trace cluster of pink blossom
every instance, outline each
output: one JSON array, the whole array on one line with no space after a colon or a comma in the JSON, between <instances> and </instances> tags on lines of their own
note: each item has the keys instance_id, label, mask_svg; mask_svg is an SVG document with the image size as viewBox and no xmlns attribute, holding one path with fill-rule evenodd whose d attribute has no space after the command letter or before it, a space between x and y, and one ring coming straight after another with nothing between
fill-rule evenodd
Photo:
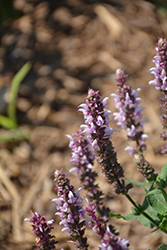
<instances>
[{"instance_id":1,"label":"cluster of pink blossom","mask_svg":"<svg viewBox=\"0 0 167 250\"><path fill-rule=\"evenodd\" d=\"M61 170L56 170L54 175L55 177L54 181L56 184L57 194L58 198L53 199L57 204L57 210L60 210L60 212L56 212L56 215L59 215L61 219L60 224L60 225L64 225L63 232L66 231L71 235L78 249L87 250L88 248L87 239L88 238L84 237L85 229L88 225L87 220L83 219L85 218L85 211L82 205L83 198L80 197L79 193L80 189L78 189L76 193L74 189L74 188L70 183L69 179L68 178L67 179L65 174L63 174Z\"/></svg>"},{"instance_id":2,"label":"cluster of pink blossom","mask_svg":"<svg viewBox=\"0 0 167 250\"><path fill-rule=\"evenodd\" d=\"M165 38L159 38L156 49L157 53L153 61L155 63L155 67L153 67L150 69L150 73L154 75L155 79L150 81L149 84L152 85L152 84L155 85L155 88L160 91L159 102L162 109L161 117L161 121L163 126L163 133L161 133L161 137L166 143L167 141L167 39ZM167 143L162 149L162 154L167 154Z\"/></svg>"},{"instance_id":3,"label":"cluster of pink blossom","mask_svg":"<svg viewBox=\"0 0 167 250\"><path fill-rule=\"evenodd\" d=\"M135 90L131 90L131 86L126 84L126 82L128 75L125 74L123 70L118 69L116 72L116 79L118 83L117 85L118 87L117 94L111 94L112 98L113 96L115 101L115 107L120 111L113 113L115 120L119 121L116 123L121 126L123 130L127 129L128 133L128 138L136 142L138 150L141 151L146 149L145 141L148 137L147 135L143 133L143 125L145 121L145 119L141 119L142 117L142 111L144 108L140 106L141 98L138 97L138 93L140 92L140 88L139 88ZM131 153L133 150L129 147Z\"/></svg>"},{"instance_id":4,"label":"cluster of pink blossom","mask_svg":"<svg viewBox=\"0 0 167 250\"><path fill-rule=\"evenodd\" d=\"M167 92L167 42L166 38L159 38L156 49L157 53L155 57L154 55L154 59L153 62L155 63L155 67L153 67L150 69L150 73L154 75L155 79L150 81L149 84L152 85L152 84L155 85L156 89L163 92Z\"/></svg>"},{"instance_id":5,"label":"cluster of pink blossom","mask_svg":"<svg viewBox=\"0 0 167 250\"><path fill-rule=\"evenodd\" d=\"M115 183L115 191L117 194L122 193L127 193L132 186L133 185L125 185L124 179L123 170L117 160L116 152L114 150L111 140L110 140L112 135L115 130L110 127L109 124L110 120L109 115L112 112L104 109L109 109L106 105L108 98L102 100L97 90L96 93L93 89L89 89L88 94L86 98L86 103L79 106L79 110L83 112L85 121L85 124L81 125L90 140L91 140L92 146L96 155L98 163L101 167L102 171L106 177L109 184Z\"/></svg>"},{"instance_id":6,"label":"cluster of pink blossom","mask_svg":"<svg viewBox=\"0 0 167 250\"><path fill-rule=\"evenodd\" d=\"M31 218L25 218L25 221L28 221L32 223L32 230L33 232L36 236L37 245L40 250L42 249L49 250L55 249L55 244L58 243L54 240L54 236L51 236L51 228L52 230L51 224L52 226L54 219L47 221L45 217L46 216L40 215L41 214L36 212L34 213L33 213Z\"/></svg>"},{"instance_id":7,"label":"cluster of pink blossom","mask_svg":"<svg viewBox=\"0 0 167 250\"><path fill-rule=\"evenodd\" d=\"M94 159L95 161L95 156L93 150L91 146L91 143L88 137L87 138L85 134L81 129L71 136L67 135L70 140L69 146L72 150L72 155L71 160L73 163L74 167L69 171L71 172L75 170L77 173L78 177L80 180L81 184L87 192L86 195L89 201L92 205L96 204L97 209L96 209L99 215L99 219L105 223L108 221L109 217L109 208L105 207L103 204L103 193L99 188L98 184L94 183L96 182L96 177L99 175L93 169Z\"/></svg>"},{"instance_id":8,"label":"cluster of pink blossom","mask_svg":"<svg viewBox=\"0 0 167 250\"><path fill-rule=\"evenodd\" d=\"M115 120L119 121L116 124L121 126L123 130L127 129L128 133L128 139L135 141L137 148L135 148L128 146L124 150L128 150L134 161L137 167L140 172L148 181L155 180L157 175L154 173L154 169L148 161L144 158L144 152L147 148L145 142L148 137L144 132L144 125L145 119L142 119L142 112L144 108L140 106L141 98L137 96L141 89L131 90L131 86L126 83L128 75L122 70L118 69L115 74L117 82L117 88L118 86L117 94L111 94L115 101L115 107L120 111L113 113Z\"/></svg>"}]
</instances>

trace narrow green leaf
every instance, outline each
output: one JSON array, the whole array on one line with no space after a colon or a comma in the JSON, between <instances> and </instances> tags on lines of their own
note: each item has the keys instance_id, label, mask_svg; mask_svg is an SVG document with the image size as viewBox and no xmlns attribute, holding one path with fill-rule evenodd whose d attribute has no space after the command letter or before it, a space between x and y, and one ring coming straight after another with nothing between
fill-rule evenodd
<instances>
[{"instance_id":1,"label":"narrow green leaf","mask_svg":"<svg viewBox=\"0 0 167 250\"><path fill-rule=\"evenodd\" d=\"M137 215L134 213L127 214L122 216L121 214L116 214L110 213L110 217L114 217L119 219L122 218L125 220L132 220L138 217L140 215Z\"/></svg>"},{"instance_id":2,"label":"narrow green leaf","mask_svg":"<svg viewBox=\"0 0 167 250\"><path fill-rule=\"evenodd\" d=\"M16 113L16 101L19 87L21 83L31 68L32 64L29 62L27 62L16 74L13 78L11 85L9 96L9 104L7 110L8 117L12 119L13 121L17 122Z\"/></svg>"},{"instance_id":3,"label":"narrow green leaf","mask_svg":"<svg viewBox=\"0 0 167 250\"><path fill-rule=\"evenodd\" d=\"M109 214L111 218L112 217L119 218L117 219L123 218L121 214L115 214L110 212Z\"/></svg>"},{"instance_id":4,"label":"narrow green leaf","mask_svg":"<svg viewBox=\"0 0 167 250\"><path fill-rule=\"evenodd\" d=\"M17 127L17 123L14 122L16 121L14 121L8 117L1 115L0 116L0 125L5 128L8 129L12 129Z\"/></svg>"},{"instance_id":5,"label":"narrow green leaf","mask_svg":"<svg viewBox=\"0 0 167 250\"><path fill-rule=\"evenodd\" d=\"M161 245L156 249L159 250L167 250L167 244L163 244Z\"/></svg>"},{"instance_id":6,"label":"narrow green leaf","mask_svg":"<svg viewBox=\"0 0 167 250\"><path fill-rule=\"evenodd\" d=\"M28 140L30 135L29 136L29 132L27 130L19 128L15 128L17 129L12 129L4 131L0 131L0 143L16 141Z\"/></svg>"},{"instance_id":7,"label":"narrow green leaf","mask_svg":"<svg viewBox=\"0 0 167 250\"><path fill-rule=\"evenodd\" d=\"M143 187L146 186L151 186L152 183L145 182L141 182L135 181L131 179L127 178L125 178L127 181L135 185Z\"/></svg>"},{"instance_id":8,"label":"narrow green leaf","mask_svg":"<svg viewBox=\"0 0 167 250\"><path fill-rule=\"evenodd\" d=\"M158 212L160 214L165 216L166 214L167 216L167 203L165 198L166 194L164 190L162 189L155 189L151 191L146 194L147 200L150 205L151 206L152 206L154 210Z\"/></svg>"}]
</instances>

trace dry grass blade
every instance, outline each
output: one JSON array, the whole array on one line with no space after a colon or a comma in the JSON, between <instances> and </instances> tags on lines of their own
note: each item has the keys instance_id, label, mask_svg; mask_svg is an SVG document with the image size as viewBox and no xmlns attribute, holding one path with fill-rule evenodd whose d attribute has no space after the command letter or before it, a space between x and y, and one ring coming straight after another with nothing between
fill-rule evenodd
<instances>
[{"instance_id":1,"label":"dry grass blade","mask_svg":"<svg viewBox=\"0 0 167 250\"><path fill-rule=\"evenodd\" d=\"M12 212L13 230L13 235L14 239L16 242L20 242L22 238L21 231L21 222L20 209L20 205L21 201L19 193L15 186L9 178L6 173L6 172L0 164L0 180L6 188L10 194L12 198Z\"/></svg>"},{"instance_id":2,"label":"dry grass blade","mask_svg":"<svg viewBox=\"0 0 167 250\"><path fill-rule=\"evenodd\" d=\"M41 189L45 178L54 170L55 166L53 167L51 166L55 164L52 164L54 159L54 155L51 154L45 159L41 166L39 171L35 177L34 178L30 187L26 193L25 194L25 199L22 204L22 208L20 212L21 219L22 218L25 216L26 212L30 210L32 206L33 202L36 197L37 194Z\"/></svg>"}]
</instances>

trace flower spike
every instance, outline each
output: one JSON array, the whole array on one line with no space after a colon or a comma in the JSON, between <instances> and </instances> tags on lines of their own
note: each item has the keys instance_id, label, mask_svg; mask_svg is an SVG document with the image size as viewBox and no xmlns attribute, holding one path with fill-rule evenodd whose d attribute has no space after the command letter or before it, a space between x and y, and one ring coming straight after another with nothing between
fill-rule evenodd
<instances>
[{"instance_id":1,"label":"flower spike","mask_svg":"<svg viewBox=\"0 0 167 250\"><path fill-rule=\"evenodd\" d=\"M136 142L136 149L128 146L124 149L129 152L133 159L137 167L141 174L149 180L155 180L157 175L154 173L154 169L151 165L144 157L144 152L147 148L145 142L148 137L144 132L144 125L145 119L142 119L142 111L144 108L140 106L141 98L138 97L138 93L140 92L140 88L136 89L137 90L132 90L130 85L127 85L126 82L128 75L126 75L122 69L118 69L115 74L117 82L118 89L116 94L111 94L114 98L116 108L120 111L114 113L115 118L118 122L117 124L121 126L123 130L127 129L128 133L128 139L132 140Z\"/></svg>"},{"instance_id":2,"label":"flower spike","mask_svg":"<svg viewBox=\"0 0 167 250\"><path fill-rule=\"evenodd\" d=\"M87 250L88 248L87 239L84 235L85 229L88 225L86 220L82 219L85 217L85 211L82 205L81 204L83 200L80 196L79 194L80 188L76 193L68 178L66 178L66 175L62 173L62 170L56 170L54 175L55 177L54 183L55 182L57 186L56 186L58 198L51 200L56 202L57 204L57 210L60 210L60 212L56 212L56 215L59 215L61 219L60 225L64 224L63 232L66 231L70 234L73 240L76 244L76 247L81 250Z\"/></svg>"},{"instance_id":3,"label":"flower spike","mask_svg":"<svg viewBox=\"0 0 167 250\"><path fill-rule=\"evenodd\" d=\"M126 186L122 180L124 178L123 171L122 167L120 165L117 160L116 152L115 152L111 141L112 135L115 130L110 127L109 124L110 120L109 115L112 111L107 110L106 102L108 98L102 100L97 90L96 93L93 89L89 89L87 98L86 99L86 104L81 104L78 109L84 114L85 124L81 126L88 137L91 140L92 146L97 157L97 160L101 168L107 179L109 184L115 183L115 193L127 193L132 186L130 185Z\"/></svg>"},{"instance_id":4,"label":"flower spike","mask_svg":"<svg viewBox=\"0 0 167 250\"><path fill-rule=\"evenodd\" d=\"M153 61L155 63L155 67L153 67L150 69L150 73L154 75L155 79L150 81L149 84L152 85L152 84L155 85L155 88L160 91L159 102L162 109L162 113L160 118L163 126L163 133L161 133L161 137L166 143L167 141L167 39L165 38L159 38L156 49L157 53ZM161 153L163 154L167 154L167 143L166 146L163 147Z\"/></svg>"},{"instance_id":5,"label":"flower spike","mask_svg":"<svg viewBox=\"0 0 167 250\"><path fill-rule=\"evenodd\" d=\"M72 150L72 154L71 161L73 162L74 168L72 168L69 172L76 171L79 179L80 179L81 185L83 185L83 188L87 191L86 196L89 201L92 205L96 204L96 210L99 215L99 220L104 223L106 223L109 219L109 215L110 209L107 207L103 206L103 193L100 189L98 184L94 183L96 182L96 177L99 175L93 170L93 166L95 158L95 157L94 153L92 149L90 140L81 129L71 136L67 135L70 140L69 146Z\"/></svg>"},{"instance_id":6,"label":"flower spike","mask_svg":"<svg viewBox=\"0 0 167 250\"><path fill-rule=\"evenodd\" d=\"M111 94L112 98L113 96L115 101L115 107L120 111L113 113L115 120L119 121L116 124L121 126L123 130L127 129L128 133L128 138L136 142L137 147L138 151L141 151L146 150L146 146L145 141L148 137L143 131L143 125L145 121L145 119L141 119L142 117L142 111L144 108L140 106L141 98L138 97L138 93L140 92L140 88L137 89L132 91L131 86L126 84L126 82L128 75L125 74L123 70L119 69L118 69L115 74L117 82L118 90L117 89L117 94Z\"/></svg>"},{"instance_id":7,"label":"flower spike","mask_svg":"<svg viewBox=\"0 0 167 250\"><path fill-rule=\"evenodd\" d=\"M30 218L26 218L23 220L31 222L32 224L33 231L36 236L36 240L37 244L39 250L50 250L55 249L55 244L58 243L54 240L54 236L51 236L51 229L54 229L50 226L52 225L54 220L53 219L48 221L46 220L45 216L41 215L39 214L41 213L34 212L36 213L32 213L32 217L29 219Z\"/></svg>"}]
</instances>

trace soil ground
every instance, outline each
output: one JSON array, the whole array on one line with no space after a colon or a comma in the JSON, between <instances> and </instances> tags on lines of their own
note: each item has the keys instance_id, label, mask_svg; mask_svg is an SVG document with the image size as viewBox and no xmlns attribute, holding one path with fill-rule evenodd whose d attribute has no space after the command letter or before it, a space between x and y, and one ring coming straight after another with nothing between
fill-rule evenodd
<instances>
[{"instance_id":1,"label":"soil ground","mask_svg":"<svg viewBox=\"0 0 167 250\"><path fill-rule=\"evenodd\" d=\"M1 41L0 46L0 113L6 115L7 99L12 78L22 65L28 61L32 61L32 69L22 83L20 87L17 102L17 116L20 129L28 134L28 140L20 140L15 131L13 136L11 131L0 128L0 136L4 141L0 145L0 249L11 250L16 250L36 249L34 236L28 222L24 222L24 217L30 217L30 209L45 215L47 219L55 218L54 231L58 242L57 249L75 249L74 245L66 241L70 239L67 234L61 232L61 228L58 223L60 218L54 216L56 209L55 203L49 201L56 197L53 180L54 170L63 168L63 172L68 172L72 165L69 160L71 152L68 147L68 140L64 134L74 134L83 122L83 117L77 110L78 105L84 102L89 87L99 90L102 98L116 92L116 83L114 75L116 68L122 68L129 75L128 82L133 89L142 88L140 95L143 99L142 106L147 107L143 112L143 117L147 119L145 126L145 133L148 134L146 158L155 168L158 173L167 159L159 153L163 144L160 138L162 127L159 117L158 93L153 86L149 86L148 82L153 78L148 71L153 65L152 59L156 52L155 45L159 37L167 37L167 18L164 10L156 7L153 3L146 1L119 0L115 1L107 0L102 1L90 0L51 0L47 1L27 0L14 0L14 7L18 12L18 17L12 20L8 19L1 21L0 28ZM111 219L111 222L120 233L120 237L130 239L130 249L141 250L155 250L162 243L167 243L166 235L158 232L153 233L136 221L127 221ZM120 131L113 134L113 144L117 152L119 161L123 167L127 177L139 181L143 180L131 158L124 148L131 144L127 139L126 134ZM112 212L125 214L131 212L131 206L124 196L114 196L111 186L107 185L98 167L95 167L99 174L98 182L105 195L105 202ZM136 202L143 202L143 190L139 188L133 188L130 193ZM99 241L97 236L88 231L90 249L96 249ZM71 173L70 178L73 185L80 187L76 175ZM112 98L109 102L109 109L114 112L114 103ZM113 121L110 126L117 127ZM13 137L17 137L16 141Z\"/></svg>"}]
</instances>

